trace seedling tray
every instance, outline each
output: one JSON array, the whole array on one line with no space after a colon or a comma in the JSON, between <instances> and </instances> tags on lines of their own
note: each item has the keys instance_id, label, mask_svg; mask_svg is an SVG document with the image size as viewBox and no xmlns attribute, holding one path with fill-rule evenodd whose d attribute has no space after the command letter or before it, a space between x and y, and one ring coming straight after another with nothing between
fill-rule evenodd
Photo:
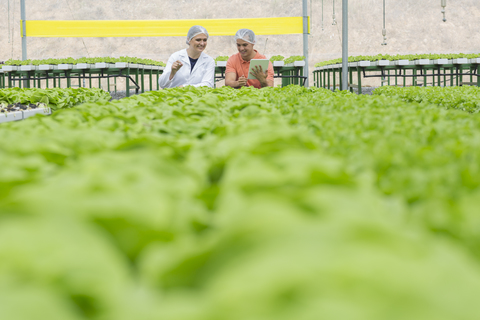
<instances>
[{"instance_id":1,"label":"seedling tray","mask_svg":"<svg viewBox=\"0 0 480 320\"><path fill-rule=\"evenodd\" d=\"M23 119L25 119L34 116L38 114L50 115L52 112L51 113L51 108L39 108L35 109L21 111L23 112Z\"/></svg>"},{"instance_id":2,"label":"seedling tray","mask_svg":"<svg viewBox=\"0 0 480 320\"><path fill-rule=\"evenodd\" d=\"M2 70L8 72L12 71L16 71L18 70L18 66L7 65L3 65L5 66L2 66Z\"/></svg>"},{"instance_id":3,"label":"seedling tray","mask_svg":"<svg viewBox=\"0 0 480 320\"><path fill-rule=\"evenodd\" d=\"M13 111L15 112L0 113L0 123L15 121L21 120L23 119L23 115L22 111Z\"/></svg>"}]
</instances>

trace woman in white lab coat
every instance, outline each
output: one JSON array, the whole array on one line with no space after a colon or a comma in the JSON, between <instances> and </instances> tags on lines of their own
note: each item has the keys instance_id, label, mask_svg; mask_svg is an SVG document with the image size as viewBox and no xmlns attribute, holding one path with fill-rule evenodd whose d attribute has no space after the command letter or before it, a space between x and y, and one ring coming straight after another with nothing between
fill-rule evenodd
<instances>
[{"instance_id":1,"label":"woman in white lab coat","mask_svg":"<svg viewBox=\"0 0 480 320\"><path fill-rule=\"evenodd\" d=\"M164 70L158 81L161 88L183 87L189 85L197 87L202 86L214 87L215 63L213 58L203 52L207 45L208 33L206 29L200 26L192 26L187 35L187 43L189 47L174 53L170 57Z\"/></svg>"}]
</instances>

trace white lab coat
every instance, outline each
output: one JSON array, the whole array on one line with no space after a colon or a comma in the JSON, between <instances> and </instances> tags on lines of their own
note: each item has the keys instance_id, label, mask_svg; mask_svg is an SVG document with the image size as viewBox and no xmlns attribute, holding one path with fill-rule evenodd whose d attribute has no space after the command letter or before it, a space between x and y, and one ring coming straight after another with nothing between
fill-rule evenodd
<instances>
[{"instance_id":1,"label":"white lab coat","mask_svg":"<svg viewBox=\"0 0 480 320\"><path fill-rule=\"evenodd\" d=\"M214 59L205 53L202 52L192 71L186 48L171 55L163 72L158 81L160 88L168 88L190 85L197 87L202 86L214 87L215 65ZM173 63L178 60L181 61L183 65L177 72L171 80L169 80Z\"/></svg>"}]
</instances>

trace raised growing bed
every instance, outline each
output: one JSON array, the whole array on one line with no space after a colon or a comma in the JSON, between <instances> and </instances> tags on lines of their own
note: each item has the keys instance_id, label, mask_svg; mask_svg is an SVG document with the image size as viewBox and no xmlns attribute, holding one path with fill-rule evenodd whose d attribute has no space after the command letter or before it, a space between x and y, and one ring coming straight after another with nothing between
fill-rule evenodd
<instances>
[{"instance_id":1,"label":"raised growing bed","mask_svg":"<svg viewBox=\"0 0 480 320\"><path fill-rule=\"evenodd\" d=\"M0 123L22 120L36 115L41 114L47 115L51 114L51 108L47 107L44 103L30 104L20 104L22 103L8 104L2 103L0 106Z\"/></svg>"},{"instance_id":2,"label":"raised growing bed","mask_svg":"<svg viewBox=\"0 0 480 320\"><path fill-rule=\"evenodd\" d=\"M382 55L349 57L349 78L348 80L350 88L359 88L359 93L361 93L361 86L362 78L381 78L381 86L387 85L404 86L454 86L469 85L480 86L480 71L478 67L480 63L480 54L429 54L407 55ZM339 73L342 59L336 59L315 64L314 77L314 82L317 87L330 88L331 83L337 83L342 81ZM352 73L356 73L355 80ZM354 80L358 84L353 84Z\"/></svg>"}]
</instances>

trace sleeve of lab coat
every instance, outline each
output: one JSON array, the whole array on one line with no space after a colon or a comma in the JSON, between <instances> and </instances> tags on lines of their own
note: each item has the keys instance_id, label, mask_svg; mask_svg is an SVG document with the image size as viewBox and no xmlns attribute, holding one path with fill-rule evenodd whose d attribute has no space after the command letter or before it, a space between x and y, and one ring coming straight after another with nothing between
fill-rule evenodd
<instances>
[{"instance_id":1,"label":"sleeve of lab coat","mask_svg":"<svg viewBox=\"0 0 480 320\"><path fill-rule=\"evenodd\" d=\"M166 66L161 76L159 77L158 82L159 86L163 89L164 88L169 88L172 82L173 82L173 77L171 81L169 79L171 72L173 63L177 60L175 54L174 54L169 57L169 58Z\"/></svg>"}]
</instances>

